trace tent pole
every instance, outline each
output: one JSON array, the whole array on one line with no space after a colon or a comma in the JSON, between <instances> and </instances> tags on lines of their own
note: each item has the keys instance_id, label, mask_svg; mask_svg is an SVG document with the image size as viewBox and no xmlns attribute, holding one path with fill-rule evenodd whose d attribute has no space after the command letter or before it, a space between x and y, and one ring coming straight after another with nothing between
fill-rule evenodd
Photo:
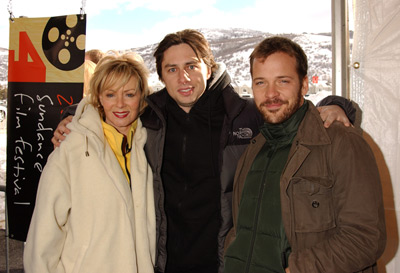
<instances>
[{"instance_id":1,"label":"tent pole","mask_svg":"<svg viewBox=\"0 0 400 273\"><path fill-rule=\"evenodd\" d=\"M332 6L331 10L332 14L332 94L349 98L349 39L348 16L348 11L347 0L332 0Z\"/></svg>"}]
</instances>

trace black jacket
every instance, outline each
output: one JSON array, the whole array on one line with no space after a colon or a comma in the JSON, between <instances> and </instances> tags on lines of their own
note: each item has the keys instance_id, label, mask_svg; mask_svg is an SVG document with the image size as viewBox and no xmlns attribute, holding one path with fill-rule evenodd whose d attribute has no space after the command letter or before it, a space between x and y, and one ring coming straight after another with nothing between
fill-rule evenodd
<instances>
[{"instance_id":1,"label":"black jacket","mask_svg":"<svg viewBox=\"0 0 400 273\"><path fill-rule=\"evenodd\" d=\"M213 82L209 84L208 91L212 89L217 90L221 92L224 110L223 119L219 141L217 166L220 174L219 179L220 186L218 195L220 205L218 209L220 224L217 236L218 240L218 257L217 257L219 272L222 272L223 262L223 253L224 241L227 233L232 226L232 218L231 213L232 199L233 179L237 163L240 157L252 138L258 134L259 130L259 125L262 124L262 119L254 104L253 100L241 98L234 90L230 83L229 75L225 71L214 77ZM157 231L157 247L156 272L164 272L167 259L167 253L166 249L167 239L167 219L165 211L165 196L162 178L162 166L165 147L164 147L166 136L167 115L166 111L168 95L166 89L162 90L147 97L148 107L145 112L141 117L143 126L147 128L148 134L147 143L145 147L147 158L153 170L154 178L154 187L156 207Z\"/></svg>"}]
</instances>

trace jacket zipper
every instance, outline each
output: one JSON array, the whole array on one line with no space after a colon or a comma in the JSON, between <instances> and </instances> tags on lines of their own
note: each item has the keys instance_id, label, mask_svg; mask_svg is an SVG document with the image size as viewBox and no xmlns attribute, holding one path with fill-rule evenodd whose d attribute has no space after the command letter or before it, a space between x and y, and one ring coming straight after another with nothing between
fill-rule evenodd
<instances>
[{"instance_id":1,"label":"jacket zipper","mask_svg":"<svg viewBox=\"0 0 400 273\"><path fill-rule=\"evenodd\" d=\"M130 188L132 189L131 183L131 179L129 170L128 170L126 154L132 150L128 147L128 143L126 139L124 138L122 142L121 148L124 160L125 169L128 177L128 180Z\"/></svg>"},{"instance_id":2,"label":"jacket zipper","mask_svg":"<svg viewBox=\"0 0 400 273\"><path fill-rule=\"evenodd\" d=\"M186 167L186 158L187 140L187 132L184 132L182 140L182 152L181 156L182 166L183 164L182 169L184 170L188 169ZM184 190L185 194L186 194L188 187L187 179L185 174ZM182 201L179 201L178 206L179 209L181 209L182 205ZM186 122L189 122L190 118L188 113L186 117Z\"/></svg>"}]
</instances>

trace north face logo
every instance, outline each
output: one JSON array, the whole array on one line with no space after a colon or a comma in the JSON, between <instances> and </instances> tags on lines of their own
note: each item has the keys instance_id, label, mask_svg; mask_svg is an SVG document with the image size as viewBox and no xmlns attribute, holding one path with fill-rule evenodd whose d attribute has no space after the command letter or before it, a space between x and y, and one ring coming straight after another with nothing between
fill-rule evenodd
<instances>
[{"instance_id":1,"label":"north face logo","mask_svg":"<svg viewBox=\"0 0 400 273\"><path fill-rule=\"evenodd\" d=\"M239 130L235 132L233 132L233 136L235 136L239 139L251 139L253 137L253 133L251 129L249 128L239 128Z\"/></svg>"}]
</instances>

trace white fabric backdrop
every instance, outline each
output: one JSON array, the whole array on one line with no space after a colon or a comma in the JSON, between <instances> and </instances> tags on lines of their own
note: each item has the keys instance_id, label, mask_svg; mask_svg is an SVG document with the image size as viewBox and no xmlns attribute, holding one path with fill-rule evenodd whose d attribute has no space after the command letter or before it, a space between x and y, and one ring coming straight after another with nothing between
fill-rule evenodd
<instances>
[{"instance_id":1,"label":"white fabric backdrop","mask_svg":"<svg viewBox=\"0 0 400 273\"><path fill-rule=\"evenodd\" d=\"M400 137L399 133L400 123L400 0L353 0L354 16L354 38L350 71L351 79L350 98L360 106L362 113L361 126L375 153L379 165L383 188L387 229L388 235L388 241L385 252L379 262L380 272L395 273L400 271L399 236L400 200ZM352 66L356 62L360 63L360 68L356 69Z\"/></svg>"}]
</instances>

